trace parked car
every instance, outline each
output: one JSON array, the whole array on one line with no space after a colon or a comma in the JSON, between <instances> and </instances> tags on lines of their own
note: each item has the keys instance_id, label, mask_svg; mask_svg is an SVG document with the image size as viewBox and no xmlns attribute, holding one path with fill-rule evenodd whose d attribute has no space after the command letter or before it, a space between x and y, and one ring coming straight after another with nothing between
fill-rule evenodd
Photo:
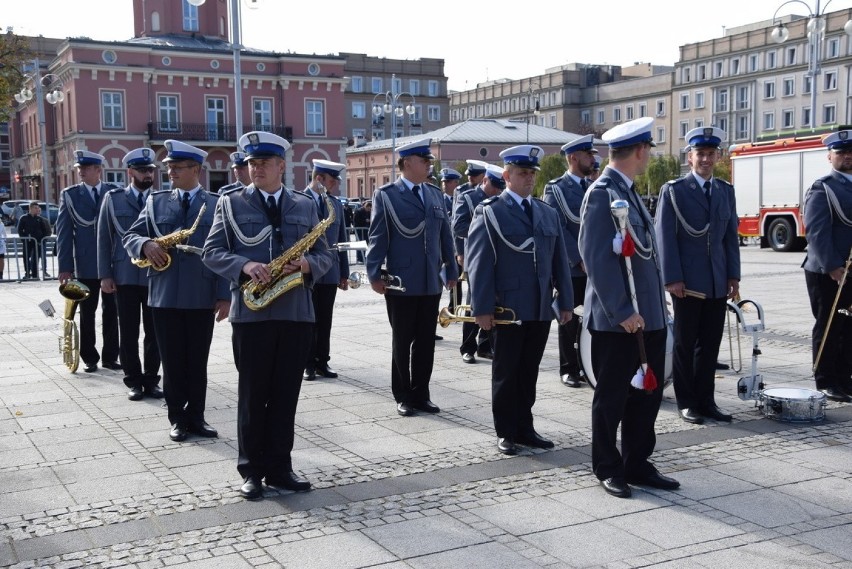
<instances>
[{"instance_id":1,"label":"parked car","mask_svg":"<svg viewBox=\"0 0 852 569\"><path fill-rule=\"evenodd\" d=\"M8 200L0 204L0 216L4 225L12 225L12 216L16 206L23 204L29 204L31 200Z\"/></svg>"},{"instance_id":2,"label":"parked car","mask_svg":"<svg viewBox=\"0 0 852 569\"><path fill-rule=\"evenodd\" d=\"M55 225L58 215L59 206L54 203L39 202L42 211L41 216L46 218L52 227ZM21 215L27 215L30 201L23 201L14 206L9 216L10 218L10 224L16 227Z\"/></svg>"}]
</instances>

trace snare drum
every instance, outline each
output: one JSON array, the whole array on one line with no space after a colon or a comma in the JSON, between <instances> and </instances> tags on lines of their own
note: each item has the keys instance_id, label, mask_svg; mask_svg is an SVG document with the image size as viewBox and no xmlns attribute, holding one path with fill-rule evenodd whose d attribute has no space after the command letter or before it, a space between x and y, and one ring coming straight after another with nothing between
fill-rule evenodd
<instances>
[{"instance_id":1,"label":"snare drum","mask_svg":"<svg viewBox=\"0 0 852 569\"><path fill-rule=\"evenodd\" d=\"M809 389L788 387L767 388L758 393L758 406L765 417L775 419L782 422L814 422L823 420L825 416L825 410L827 399L824 393Z\"/></svg>"},{"instance_id":2,"label":"snare drum","mask_svg":"<svg viewBox=\"0 0 852 569\"><path fill-rule=\"evenodd\" d=\"M586 380L593 389L596 385L596 381L592 365L592 336L585 325L581 315L579 315L581 325L578 328L578 337L575 343L575 347L579 361L580 369ZM673 322L671 318L667 318L667 332L665 362L664 389L670 386L673 380L673 367L672 363L673 349Z\"/></svg>"}]
</instances>

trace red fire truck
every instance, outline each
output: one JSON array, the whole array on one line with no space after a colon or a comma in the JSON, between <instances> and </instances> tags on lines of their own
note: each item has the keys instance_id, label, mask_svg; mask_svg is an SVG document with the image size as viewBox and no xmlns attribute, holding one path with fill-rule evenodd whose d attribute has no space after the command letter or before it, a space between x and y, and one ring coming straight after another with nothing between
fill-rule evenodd
<instances>
[{"instance_id":1,"label":"red fire truck","mask_svg":"<svg viewBox=\"0 0 852 569\"><path fill-rule=\"evenodd\" d=\"M821 142L822 135L811 136L735 145L730 150L733 183L735 184L740 238L759 237L761 247L770 247L776 251L802 251L806 245L802 211L804 194L817 178L824 176L830 171L826 148Z\"/></svg>"}]
</instances>

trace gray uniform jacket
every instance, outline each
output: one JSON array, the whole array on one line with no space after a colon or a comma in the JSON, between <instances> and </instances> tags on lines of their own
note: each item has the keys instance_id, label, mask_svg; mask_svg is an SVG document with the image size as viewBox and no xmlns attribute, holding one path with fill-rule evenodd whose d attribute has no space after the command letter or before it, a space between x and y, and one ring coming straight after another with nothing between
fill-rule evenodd
<instances>
[{"instance_id":1,"label":"gray uniform jacket","mask_svg":"<svg viewBox=\"0 0 852 569\"><path fill-rule=\"evenodd\" d=\"M114 280L116 285L127 285L148 286L147 270L134 266L122 244L122 240L126 232L139 216L140 209L133 189L129 186L124 189L113 189L104 196L98 219L97 247L98 251L98 278L102 279L109 278Z\"/></svg>"},{"instance_id":2,"label":"gray uniform jacket","mask_svg":"<svg viewBox=\"0 0 852 569\"><path fill-rule=\"evenodd\" d=\"M244 186L241 182L237 181L223 186L218 190L218 195L222 195L227 192L236 189L240 189L244 187Z\"/></svg>"},{"instance_id":3,"label":"gray uniform jacket","mask_svg":"<svg viewBox=\"0 0 852 569\"><path fill-rule=\"evenodd\" d=\"M666 323L666 313L662 277L656 256L657 251L653 220L636 192L629 187L622 176L612 168L607 167L592 187L587 191L581 211L581 224L578 245L588 276L584 306L584 317L591 330L626 333L620 324L634 313L623 256L613 253L613 241L618 225L610 210L610 203L617 199L627 200L630 206L629 219L642 246L653 248L648 258L643 260L638 251L631 258L639 311L645 322L645 327L648 331L665 329Z\"/></svg>"},{"instance_id":4,"label":"gray uniform jacket","mask_svg":"<svg viewBox=\"0 0 852 569\"><path fill-rule=\"evenodd\" d=\"M56 228L58 265L60 273L69 272L82 279L98 279L97 225L99 209L89 189L81 183L64 189L61 193ZM100 186L101 204L105 195L113 186L102 182Z\"/></svg>"},{"instance_id":5,"label":"gray uniform jacket","mask_svg":"<svg viewBox=\"0 0 852 569\"><path fill-rule=\"evenodd\" d=\"M387 294L414 296L437 295L442 292L441 269L445 268L447 281L458 279L458 268L454 258L452 238L449 221L439 188L426 183L420 184L423 203L408 189L400 177L395 183L383 186L375 192L369 232L369 245L366 257L366 271L371 282L379 280L383 262L390 274L400 277L407 292L388 290Z\"/></svg>"},{"instance_id":6,"label":"gray uniform jacket","mask_svg":"<svg viewBox=\"0 0 852 569\"><path fill-rule=\"evenodd\" d=\"M229 300L228 282L203 265L200 255L171 248L167 251L173 260L171 266L162 272L149 268L147 274L149 281L149 306L157 308L201 309L213 309L217 300ZM215 208L219 195L200 189L191 202L185 220L180 198L180 191L175 189L155 192L150 195L143 211L124 236L123 244L130 257L140 258L143 245L147 241L183 228L189 228L198 216L202 203L206 203L206 209L195 232L183 243L198 248L203 246L212 225Z\"/></svg>"},{"instance_id":7,"label":"gray uniform jacket","mask_svg":"<svg viewBox=\"0 0 852 569\"><path fill-rule=\"evenodd\" d=\"M706 294L708 298L721 298L727 295L727 281L731 279L740 280L740 258L735 196L733 186L725 181L713 178L711 190L711 199L709 205L703 190L691 173L681 178L665 183L660 191L660 198L657 206L655 228L661 262L664 283L684 282L686 288Z\"/></svg>"},{"instance_id":8,"label":"gray uniform jacket","mask_svg":"<svg viewBox=\"0 0 852 569\"><path fill-rule=\"evenodd\" d=\"M328 248L324 237L320 237L304 255L310 266L311 273L302 275L303 284L280 296L264 309L255 312L248 308L242 298L241 286L248 278L241 270L248 261L267 263L278 257L308 233L318 222L316 208L311 199L299 192L283 188L278 205L281 211L281 221L278 227L280 238L274 233L267 215L264 194L252 185L234 190L221 196L215 212L213 226L204 247L203 261L207 268L223 276L230 285L231 303L229 318L231 322L255 322L273 320L283 320L314 323L315 318L311 290L312 284L326 272L334 262L334 256Z\"/></svg>"},{"instance_id":9,"label":"gray uniform jacket","mask_svg":"<svg viewBox=\"0 0 852 569\"><path fill-rule=\"evenodd\" d=\"M452 230L455 241L456 254L461 255L465 255L465 243L468 237L469 230L472 219L477 206L488 197L482 189L480 185L459 195L455 205L452 220Z\"/></svg>"},{"instance_id":10,"label":"gray uniform jacket","mask_svg":"<svg viewBox=\"0 0 852 569\"><path fill-rule=\"evenodd\" d=\"M567 170L562 177L550 181L544 188L543 201L557 210L561 221L566 243L566 247L571 267L572 277L584 277L585 273L580 268L581 259L577 243L580 229L580 210L585 193L581 186L576 182Z\"/></svg>"},{"instance_id":11,"label":"gray uniform jacket","mask_svg":"<svg viewBox=\"0 0 852 569\"><path fill-rule=\"evenodd\" d=\"M533 223L507 190L480 203L476 210L467 239L465 263L470 281L472 311L475 316L493 314L495 306L513 309L518 319L525 321L550 321L555 317L552 307L554 283L558 294L558 305L561 311L571 311L574 306L571 276L561 227L556 212L538 199L532 199Z\"/></svg>"},{"instance_id":12,"label":"gray uniform jacket","mask_svg":"<svg viewBox=\"0 0 852 569\"><path fill-rule=\"evenodd\" d=\"M852 183L839 172L833 170L830 174L815 181L805 194L804 220L808 242L807 255L802 266L808 271L825 274L837 268L843 267L852 247ZM829 191L824 188L827 184Z\"/></svg>"},{"instance_id":13,"label":"gray uniform jacket","mask_svg":"<svg viewBox=\"0 0 852 569\"><path fill-rule=\"evenodd\" d=\"M335 214L335 220L325 233L327 247L333 252L335 247L338 243L348 241L348 236L346 230L344 212L344 207L338 198L329 194L329 197L334 206ZM339 252L333 256L332 263L327 272L320 276L314 278L313 282L319 284L330 284L339 285L341 277L349 277L349 264L347 252ZM303 193L307 196L316 204L310 190L306 189Z\"/></svg>"}]
</instances>

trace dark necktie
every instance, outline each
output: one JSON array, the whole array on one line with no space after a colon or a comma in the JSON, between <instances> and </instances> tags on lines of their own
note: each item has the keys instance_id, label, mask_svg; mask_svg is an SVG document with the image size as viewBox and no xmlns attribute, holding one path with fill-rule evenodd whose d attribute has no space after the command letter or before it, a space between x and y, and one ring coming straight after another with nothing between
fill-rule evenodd
<instances>
[{"instance_id":1,"label":"dark necktie","mask_svg":"<svg viewBox=\"0 0 852 569\"><path fill-rule=\"evenodd\" d=\"M328 216L328 212L325 203L325 201L322 195L319 195L317 202L320 221L324 219Z\"/></svg>"},{"instance_id":2,"label":"dark necktie","mask_svg":"<svg viewBox=\"0 0 852 569\"><path fill-rule=\"evenodd\" d=\"M92 187L93 194L93 198L96 204L98 204L100 196L99 191L97 186Z\"/></svg>"},{"instance_id":3,"label":"dark necktie","mask_svg":"<svg viewBox=\"0 0 852 569\"><path fill-rule=\"evenodd\" d=\"M581 189L584 191L588 188L588 182L584 177L580 182Z\"/></svg>"},{"instance_id":4,"label":"dark necktie","mask_svg":"<svg viewBox=\"0 0 852 569\"><path fill-rule=\"evenodd\" d=\"M144 207L144 202L143 195L141 192L137 192L137 203L140 210L141 211Z\"/></svg>"},{"instance_id":5,"label":"dark necktie","mask_svg":"<svg viewBox=\"0 0 852 569\"><path fill-rule=\"evenodd\" d=\"M705 181L704 186L703 184L705 198L706 198L708 205L711 203L711 182L709 181Z\"/></svg>"},{"instance_id":6,"label":"dark necktie","mask_svg":"<svg viewBox=\"0 0 852 569\"><path fill-rule=\"evenodd\" d=\"M186 227L187 218L190 205L190 196L189 192L183 192L182 203L181 201L181 206L183 210L184 222L184 227Z\"/></svg>"},{"instance_id":7,"label":"dark necktie","mask_svg":"<svg viewBox=\"0 0 852 569\"><path fill-rule=\"evenodd\" d=\"M420 187L419 185L415 185L412 187L412 191L414 194L422 204L422 199L420 195Z\"/></svg>"},{"instance_id":8,"label":"dark necktie","mask_svg":"<svg viewBox=\"0 0 852 569\"><path fill-rule=\"evenodd\" d=\"M522 202L522 206L525 212L531 223L533 219L533 215L532 208L530 203L527 199L523 199Z\"/></svg>"}]
</instances>

